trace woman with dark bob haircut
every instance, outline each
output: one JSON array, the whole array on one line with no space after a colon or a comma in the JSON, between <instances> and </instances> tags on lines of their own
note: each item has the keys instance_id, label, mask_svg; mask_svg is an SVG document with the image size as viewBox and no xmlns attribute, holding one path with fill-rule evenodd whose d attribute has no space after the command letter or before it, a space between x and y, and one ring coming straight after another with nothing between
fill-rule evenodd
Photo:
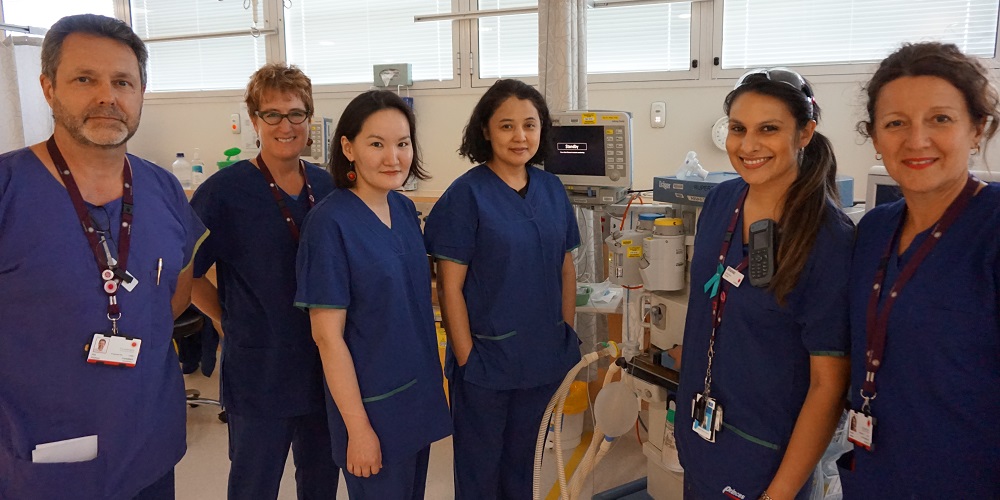
<instances>
[{"instance_id":1,"label":"woman with dark bob haircut","mask_svg":"<svg viewBox=\"0 0 1000 500\"><path fill-rule=\"evenodd\" d=\"M443 387L431 301L430 271L414 203L397 191L411 175L426 179L417 157L414 114L399 96L387 91L369 91L358 96L349 103L336 128L331 164L338 188L316 206L306 221L298 256L296 305L309 310L314 341L318 345L327 383L327 405L334 460L344 471L350 499L420 499L424 496L430 444L452 433Z\"/></svg>"},{"instance_id":2,"label":"woman with dark bob haircut","mask_svg":"<svg viewBox=\"0 0 1000 500\"><path fill-rule=\"evenodd\" d=\"M446 366L452 405L456 499L531 498L535 436L545 408L567 371L580 360L579 340L573 329L576 273L570 253L580 242L575 215L560 180L536 166L545 158L551 122L545 101L536 89L518 80L498 80L479 100L467 125L460 153L478 165L456 179L435 205L424 227L427 250L437 260L438 292L449 343Z\"/></svg>"},{"instance_id":3,"label":"woman with dark bob haircut","mask_svg":"<svg viewBox=\"0 0 1000 500\"><path fill-rule=\"evenodd\" d=\"M857 417L857 430L848 434L855 447L839 460L845 498L1000 498L1000 405L996 396L1000 381L1000 186L983 183L970 172L970 166L1000 125L1000 98L984 66L952 44L921 43L905 45L882 61L866 87L868 117L859 126L903 194L902 200L872 208L859 224L850 279L852 339L851 417Z\"/></svg>"}]
</instances>

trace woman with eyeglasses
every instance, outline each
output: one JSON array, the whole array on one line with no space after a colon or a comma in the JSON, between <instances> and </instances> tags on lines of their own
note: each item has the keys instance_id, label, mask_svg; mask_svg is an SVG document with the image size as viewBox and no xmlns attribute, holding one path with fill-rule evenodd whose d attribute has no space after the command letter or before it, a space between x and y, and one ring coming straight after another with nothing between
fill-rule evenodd
<instances>
[{"instance_id":1,"label":"woman with eyeglasses","mask_svg":"<svg viewBox=\"0 0 1000 500\"><path fill-rule=\"evenodd\" d=\"M847 272L850 262L853 226L839 208L835 179L836 161L829 141L815 130L820 113L808 81L788 69L755 70L743 76L725 99L724 108L730 121L726 147L731 162L741 178L721 183L706 198L700 219L691 266L691 289L684 337L675 436L684 475L685 498L719 498L806 499L812 490L809 480L841 416L849 369L848 353Z\"/></svg>"},{"instance_id":2,"label":"woman with eyeglasses","mask_svg":"<svg viewBox=\"0 0 1000 500\"><path fill-rule=\"evenodd\" d=\"M868 117L858 125L903 193L903 200L872 208L860 222L850 278L852 341L851 415L859 428L848 434L855 447L839 461L845 498L1000 498L1000 329L1000 186L983 183L969 172L986 141L994 136L1000 123L1000 97L985 67L950 43L908 43L882 61L866 87Z\"/></svg>"},{"instance_id":3,"label":"woman with eyeglasses","mask_svg":"<svg viewBox=\"0 0 1000 500\"><path fill-rule=\"evenodd\" d=\"M276 498L290 447L292 449L298 498L336 498L340 470L333 463L324 399L323 376L319 353L312 339L308 314L293 306L296 288L295 267L300 228L307 212L333 189L332 177L323 169L299 159L300 152L309 144L309 121L314 111L310 79L298 68L269 63L254 73L248 83L245 100L261 149L255 159L241 161L209 177L193 196L191 204L211 232L195 257L195 282L192 294L194 304L222 327L224 335L221 375L221 393L228 417L230 458L229 499ZM203 276L214 263L217 271L218 289Z\"/></svg>"}]
</instances>

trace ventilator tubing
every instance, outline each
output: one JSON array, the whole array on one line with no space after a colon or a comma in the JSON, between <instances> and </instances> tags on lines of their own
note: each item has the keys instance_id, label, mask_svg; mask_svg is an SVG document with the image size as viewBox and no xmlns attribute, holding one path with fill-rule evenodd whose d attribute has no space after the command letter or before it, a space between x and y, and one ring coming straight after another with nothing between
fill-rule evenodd
<instances>
[{"instance_id":1,"label":"ventilator tubing","mask_svg":"<svg viewBox=\"0 0 1000 500\"><path fill-rule=\"evenodd\" d=\"M536 442L533 475L533 485L532 496L533 500L540 500L542 458L545 447L545 437L548 430L550 421L557 422L561 421L566 399L572 383L580 371L604 356L616 358L620 355L620 349L614 341L600 344L605 348L587 354L569 371L547 406L540 425ZM561 425L554 425L554 438L558 479L561 499L566 500L577 498L582 487L584 479L610 448L611 443L595 424L593 438L580 466L568 488L566 480L561 442ZM606 385L621 368L613 362L609 367L602 386Z\"/></svg>"}]
</instances>

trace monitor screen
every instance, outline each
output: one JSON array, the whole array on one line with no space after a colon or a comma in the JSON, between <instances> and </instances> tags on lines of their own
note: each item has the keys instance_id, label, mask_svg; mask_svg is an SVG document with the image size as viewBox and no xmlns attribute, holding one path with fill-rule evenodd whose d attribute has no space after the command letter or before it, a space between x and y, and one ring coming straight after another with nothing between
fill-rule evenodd
<instances>
[{"instance_id":1,"label":"monitor screen","mask_svg":"<svg viewBox=\"0 0 1000 500\"><path fill-rule=\"evenodd\" d=\"M559 175L580 175L604 177L606 173L605 158L605 126L560 126L552 128L554 147L552 157L545 160L544 166L546 171Z\"/></svg>"}]
</instances>

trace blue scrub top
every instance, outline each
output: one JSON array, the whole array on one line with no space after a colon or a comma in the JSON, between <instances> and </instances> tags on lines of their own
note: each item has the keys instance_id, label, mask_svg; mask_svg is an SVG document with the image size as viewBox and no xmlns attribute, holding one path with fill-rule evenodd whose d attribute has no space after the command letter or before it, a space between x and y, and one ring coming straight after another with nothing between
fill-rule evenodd
<instances>
[{"instance_id":1,"label":"blue scrub top","mask_svg":"<svg viewBox=\"0 0 1000 500\"><path fill-rule=\"evenodd\" d=\"M361 395L369 420L380 441L383 464L402 463L430 444L451 434L452 430L448 407L444 394L431 299L429 266L414 205L408 198L396 192L388 192L392 228L387 227L350 189L336 189L312 210L306 220L297 263L298 290L295 297L296 306L307 308L334 308L347 310L344 338L353 359ZM340 412L327 390L327 408L334 459L339 466L346 467L347 430Z\"/></svg>"},{"instance_id":2,"label":"blue scrub top","mask_svg":"<svg viewBox=\"0 0 1000 500\"><path fill-rule=\"evenodd\" d=\"M464 380L486 388L498 390L533 388L559 380L580 360L579 339L562 317L562 271L565 254L580 245L580 237L573 209L561 182L552 174L531 166L527 167L530 186L524 199L485 165L478 165L456 179L435 204L425 224L425 239L428 252L436 258L453 261L468 266L463 292L466 302L473 340L473 347L464 370ZM450 379L454 374L455 362L453 352L448 348L446 370Z\"/></svg>"},{"instance_id":3,"label":"blue scrub top","mask_svg":"<svg viewBox=\"0 0 1000 500\"><path fill-rule=\"evenodd\" d=\"M754 499L768 486L780 463L810 384L810 356L847 356L849 348L846 271L850 264L854 227L836 206L829 202L810 255L793 291L786 296L786 306L780 306L768 289L753 287L747 279L739 288L729 286L722 324L717 332L713 368L712 394L723 407L723 429L716 434L716 443L705 441L692 430L691 403L695 394L703 391L711 326L712 300L702 287L716 273L719 251L740 193L747 185L741 178L723 182L709 193L700 217L691 267L691 289L686 323L675 432L680 459L697 498L720 498L726 486ZM747 254L740 229L734 233L724 266L737 267ZM742 214L736 228L743 228Z\"/></svg>"},{"instance_id":4,"label":"blue scrub top","mask_svg":"<svg viewBox=\"0 0 1000 500\"><path fill-rule=\"evenodd\" d=\"M975 195L964 212L947 231L901 291L890 314L883 363L876 375L877 398L870 403L875 422L872 452L855 446L855 472L840 470L846 498L1000 498L1000 378L1000 185L990 185ZM906 202L902 201L874 208L861 220L850 279L852 340L855 346L852 357L852 408L861 409L859 389L865 377L866 316L867 306L878 262L898 226ZM888 289L931 230L918 235L901 257L898 253L898 242L894 244L883 289Z\"/></svg>"},{"instance_id":5,"label":"blue scrub top","mask_svg":"<svg viewBox=\"0 0 1000 500\"><path fill-rule=\"evenodd\" d=\"M128 270L140 282L131 293L120 289L117 295L122 315L119 325L121 333L143 340L136 367L122 368L87 363L84 348L96 332L110 332L107 300L91 249L67 192L29 149L20 149L0 156L0 317L4 323L0 335L0 467L0 498L30 499L35 498L114 499L129 498L171 470L185 452L185 400L183 382L172 340L173 322L170 300L174 293L178 274L190 264L192 255L206 231L188 203L179 183L168 171L131 155L135 200ZM36 445L97 434L99 455L92 461L64 464L33 464L32 451ZM108 213L113 239L117 242L122 203L120 198L103 206ZM164 266L157 286L157 266L162 257Z\"/></svg>"},{"instance_id":6,"label":"blue scrub top","mask_svg":"<svg viewBox=\"0 0 1000 500\"><path fill-rule=\"evenodd\" d=\"M284 418L312 413L323 409L323 374L318 350L312 339L308 314L293 306L296 287L295 262L298 247L263 175L250 161L243 160L207 178L190 202L211 233L196 255L194 272L196 277L202 277L212 265L216 264L219 299L223 310L222 326L224 333L221 382L222 394L227 411L237 415ZM322 168L306 163L306 173L318 202L333 190L332 177ZM295 222L301 227L306 214L308 197L304 186L297 200L285 192L284 200Z\"/></svg>"}]
</instances>

